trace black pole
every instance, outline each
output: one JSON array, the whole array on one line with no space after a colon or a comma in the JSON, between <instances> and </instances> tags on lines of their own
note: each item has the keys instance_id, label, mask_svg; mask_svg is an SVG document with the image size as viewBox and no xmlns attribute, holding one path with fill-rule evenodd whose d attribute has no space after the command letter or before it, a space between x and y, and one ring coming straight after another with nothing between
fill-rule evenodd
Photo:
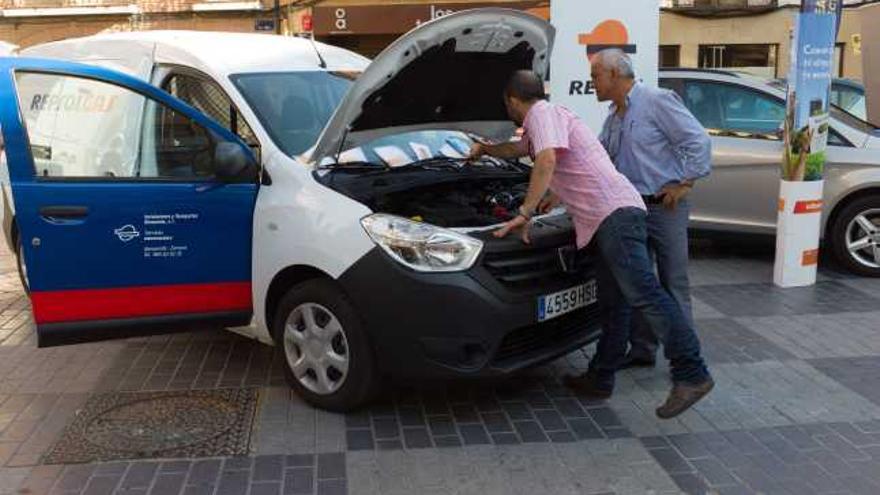
<instances>
[{"instance_id":1,"label":"black pole","mask_svg":"<svg viewBox=\"0 0 880 495\"><path fill-rule=\"evenodd\" d=\"M280 15L280 0L274 0L274 16L275 34L281 34Z\"/></svg>"}]
</instances>

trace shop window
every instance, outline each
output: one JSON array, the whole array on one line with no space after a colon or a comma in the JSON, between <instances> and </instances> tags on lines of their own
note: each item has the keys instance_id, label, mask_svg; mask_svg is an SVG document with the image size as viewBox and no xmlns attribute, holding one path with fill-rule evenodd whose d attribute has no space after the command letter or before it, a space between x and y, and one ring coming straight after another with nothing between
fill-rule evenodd
<instances>
[{"instance_id":1,"label":"shop window","mask_svg":"<svg viewBox=\"0 0 880 495\"><path fill-rule=\"evenodd\" d=\"M834 55L833 64L832 66L836 72L835 77L843 77L844 73L844 65L845 43L835 43Z\"/></svg>"},{"instance_id":2,"label":"shop window","mask_svg":"<svg viewBox=\"0 0 880 495\"><path fill-rule=\"evenodd\" d=\"M772 44L727 44L723 45L700 45L698 54L699 68L727 69L735 69L767 77L777 77L777 65L778 45Z\"/></svg>"},{"instance_id":3,"label":"shop window","mask_svg":"<svg viewBox=\"0 0 880 495\"><path fill-rule=\"evenodd\" d=\"M680 45L660 45L659 50L659 67L664 68L680 67Z\"/></svg>"}]
</instances>

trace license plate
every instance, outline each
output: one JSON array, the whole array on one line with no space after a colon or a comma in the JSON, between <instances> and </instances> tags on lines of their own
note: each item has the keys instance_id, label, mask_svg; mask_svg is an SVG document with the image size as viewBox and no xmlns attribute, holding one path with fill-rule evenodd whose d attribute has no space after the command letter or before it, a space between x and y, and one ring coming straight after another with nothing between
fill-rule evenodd
<instances>
[{"instance_id":1,"label":"license plate","mask_svg":"<svg viewBox=\"0 0 880 495\"><path fill-rule=\"evenodd\" d=\"M597 285L595 280L591 280L584 284L551 294L538 297L538 321L541 322L549 320L592 304L597 301Z\"/></svg>"}]
</instances>

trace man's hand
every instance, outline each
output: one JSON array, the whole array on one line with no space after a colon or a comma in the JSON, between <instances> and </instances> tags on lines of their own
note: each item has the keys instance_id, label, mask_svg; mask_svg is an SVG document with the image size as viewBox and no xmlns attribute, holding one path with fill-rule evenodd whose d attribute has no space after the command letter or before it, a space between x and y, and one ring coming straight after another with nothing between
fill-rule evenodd
<instances>
[{"instance_id":1,"label":"man's hand","mask_svg":"<svg viewBox=\"0 0 880 495\"><path fill-rule=\"evenodd\" d=\"M542 199L538 206L537 211L541 214L545 214L551 211L555 208L560 204L561 200L556 194L551 191Z\"/></svg>"},{"instance_id":2,"label":"man's hand","mask_svg":"<svg viewBox=\"0 0 880 495\"><path fill-rule=\"evenodd\" d=\"M683 182L675 184L677 183L668 184L662 188L661 192L657 196L662 199L664 207L671 210L675 209L680 201L689 193L692 187L692 184L688 182Z\"/></svg>"},{"instance_id":3,"label":"man's hand","mask_svg":"<svg viewBox=\"0 0 880 495\"><path fill-rule=\"evenodd\" d=\"M473 162L477 160L487 153L482 143L475 142L471 145L469 154L466 160L467 164Z\"/></svg>"},{"instance_id":4,"label":"man's hand","mask_svg":"<svg viewBox=\"0 0 880 495\"><path fill-rule=\"evenodd\" d=\"M523 243L530 244L529 233L531 222L522 215L517 215L516 217L507 222L498 230L493 233L496 238L502 238L508 235L511 231L520 230Z\"/></svg>"}]
</instances>

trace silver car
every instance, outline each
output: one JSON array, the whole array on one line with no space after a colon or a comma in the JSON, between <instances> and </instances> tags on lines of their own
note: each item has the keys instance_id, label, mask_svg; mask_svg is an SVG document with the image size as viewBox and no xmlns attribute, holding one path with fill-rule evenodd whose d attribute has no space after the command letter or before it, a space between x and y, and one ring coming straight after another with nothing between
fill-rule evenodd
<instances>
[{"instance_id":1,"label":"silver car","mask_svg":"<svg viewBox=\"0 0 880 495\"><path fill-rule=\"evenodd\" d=\"M776 228L780 170L783 148L781 128L785 113L785 88L780 82L732 72L691 69L669 69L660 72L660 85L677 92L691 111L713 138L713 170L711 176L701 181L692 192L692 229L764 234L774 234ZM844 267L858 274L880 277L880 139L871 125L833 106L831 116L825 177L822 232L824 241Z\"/></svg>"}]
</instances>

